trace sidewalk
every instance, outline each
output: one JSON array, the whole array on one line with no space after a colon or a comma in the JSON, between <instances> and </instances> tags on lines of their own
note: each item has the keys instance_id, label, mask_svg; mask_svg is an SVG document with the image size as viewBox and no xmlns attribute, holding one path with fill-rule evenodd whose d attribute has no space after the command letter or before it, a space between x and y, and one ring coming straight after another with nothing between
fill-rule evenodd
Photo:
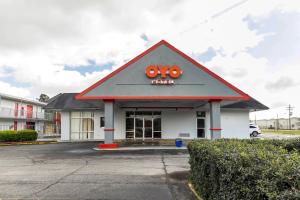
<instances>
[{"instance_id":1,"label":"sidewalk","mask_svg":"<svg viewBox=\"0 0 300 200\"><path fill-rule=\"evenodd\" d=\"M57 142L61 139L59 138L38 138L37 141L40 142Z\"/></svg>"},{"instance_id":2,"label":"sidewalk","mask_svg":"<svg viewBox=\"0 0 300 200\"><path fill-rule=\"evenodd\" d=\"M94 150L101 151L126 151L143 150L185 150L188 148L185 146L180 147L172 146L133 146L129 147L120 147L116 148L106 149L93 148Z\"/></svg>"}]
</instances>

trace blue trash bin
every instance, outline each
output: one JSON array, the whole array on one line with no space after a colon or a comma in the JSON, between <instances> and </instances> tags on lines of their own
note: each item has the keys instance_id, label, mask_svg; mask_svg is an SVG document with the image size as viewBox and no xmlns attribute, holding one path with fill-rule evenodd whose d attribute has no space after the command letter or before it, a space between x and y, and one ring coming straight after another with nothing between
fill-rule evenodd
<instances>
[{"instance_id":1,"label":"blue trash bin","mask_svg":"<svg viewBox=\"0 0 300 200\"><path fill-rule=\"evenodd\" d=\"M182 139L178 138L175 140L175 143L176 147L182 147L183 141L182 143Z\"/></svg>"}]
</instances>

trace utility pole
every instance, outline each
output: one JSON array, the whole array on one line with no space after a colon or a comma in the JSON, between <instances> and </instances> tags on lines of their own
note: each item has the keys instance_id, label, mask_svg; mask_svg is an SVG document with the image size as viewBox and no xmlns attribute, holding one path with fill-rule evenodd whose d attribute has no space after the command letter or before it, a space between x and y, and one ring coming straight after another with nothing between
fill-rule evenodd
<instances>
[{"instance_id":1,"label":"utility pole","mask_svg":"<svg viewBox=\"0 0 300 200\"><path fill-rule=\"evenodd\" d=\"M276 129L278 132L279 126L278 115L277 113L276 125Z\"/></svg>"},{"instance_id":2,"label":"utility pole","mask_svg":"<svg viewBox=\"0 0 300 200\"><path fill-rule=\"evenodd\" d=\"M289 130L291 130L291 117L293 113L292 112L294 107L293 107L289 104L287 108L286 108L288 111L288 117L289 115L288 122Z\"/></svg>"}]
</instances>

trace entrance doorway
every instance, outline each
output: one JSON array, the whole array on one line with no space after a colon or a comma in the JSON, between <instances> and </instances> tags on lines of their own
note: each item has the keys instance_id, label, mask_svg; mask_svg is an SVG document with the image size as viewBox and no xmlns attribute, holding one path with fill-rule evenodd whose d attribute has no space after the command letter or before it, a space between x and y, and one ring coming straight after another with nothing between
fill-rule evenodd
<instances>
[{"instance_id":1,"label":"entrance doorway","mask_svg":"<svg viewBox=\"0 0 300 200\"><path fill-rule=\"evenodd\" d=\"M152 139L161 138L161 112L155 111L127 111L126 114L126 138L129 139Z\"/></svg>"},{"instance_id":2,"label":"entrance doorway","mask_svg":"<svg viewBox=\"0 0 300 200\"><path fill-rule=\"evenodd\" d=\"M135 138L138 139L152 139L153 137L152 132L153 134L152 127L153 126L152 117L150 116L137 116L135 119Z\"/></svg>"},{"instance_id":3,"label":"entrance doorway","mask_svg":"<svg viewBox=\"0 0 300 200\"><path fill-rule=\"evenodd\" d=\"M35 130L35 122L33 122L27 121L25 127L27 129Z\"/></svg>"}]
</instances>

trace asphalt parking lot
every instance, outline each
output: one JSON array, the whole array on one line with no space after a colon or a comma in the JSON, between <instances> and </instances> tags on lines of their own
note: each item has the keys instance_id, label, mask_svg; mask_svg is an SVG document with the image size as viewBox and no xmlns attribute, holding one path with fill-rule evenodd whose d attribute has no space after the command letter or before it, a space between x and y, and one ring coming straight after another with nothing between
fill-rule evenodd
<instances>
[{"instance_id":1,"label":"asphalt parking lot","mask_svg":"<svg viewBox=\"0 0 300 200\"><path fill-rule=\"evenodd\" d=\"M188 160L188 155L186 150L169 150L165 151L161 150L134 151L126 152L104 152L96 151L92 149L97 143L60 143L58 144L32 145L8 146L0 147L0 199L111 199L123 199L139 199L148 200L161 199L165 200L172 199L194 199L193 195L187 186L187 180L189 167Z\"/></svg>"}]
</instances>

